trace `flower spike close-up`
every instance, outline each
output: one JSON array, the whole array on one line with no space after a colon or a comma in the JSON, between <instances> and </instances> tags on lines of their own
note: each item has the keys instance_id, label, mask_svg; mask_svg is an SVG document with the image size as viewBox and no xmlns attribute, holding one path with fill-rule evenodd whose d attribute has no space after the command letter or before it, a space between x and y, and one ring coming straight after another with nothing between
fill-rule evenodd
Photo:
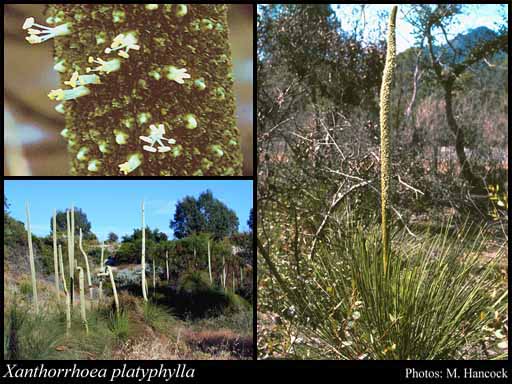
<instances>
[{"instance_id":1,"label":"flower spike close-up","mask_svg":"<svg viewBox=\"0 0 512 384\"><path fill-rule=\"evenodd\" d=\"M66 126L61 137L67 140L71 160L70 171L72 175L139 176L144 175L157 176L240 175L242 171L241 139L235 116L234 82L228 24L228 6L222 4L51 4L46 8L48 26L37 24L34 17L28 17L21 26L28 34L27 41L31 44L42 43L54 37L54 68L61 80L61 87L48 92L49 99L62 102L54 107L56 113L64 115ZM173 138L164 138L165 130L171 128ZM136 153L142 141L149 144Z\"/></svg>"}]
</instances>

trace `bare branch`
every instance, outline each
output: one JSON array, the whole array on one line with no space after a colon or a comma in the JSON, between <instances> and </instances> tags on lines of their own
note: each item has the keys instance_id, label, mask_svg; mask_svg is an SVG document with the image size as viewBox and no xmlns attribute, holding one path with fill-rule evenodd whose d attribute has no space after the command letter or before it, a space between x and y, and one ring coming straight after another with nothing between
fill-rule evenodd
<instances>
[{"instance_id":1,"label":"bare branch","mask_svg":"<svg viewBox=\"0 0 512 384\"><path fill-rule=\"evenodd\" d=\"M315 233L311 249L308 258L311 261L316 248L317 241L325 226L330 215L333 211L342 201L346 197L352 192L357 189L372 183L369 179L368 181L364 181L351 187L343 193L339 193L343 185L340 185L337 192L333 195L333 200L322 222Z\"/></svg>"},{"instance_id":2,"label":"bare branch","mask_svg":"<svg viewBox=\"0 0 512 384\"><path fill-rule=\"evenodd\" d=\"M424 195L424 193L420 190L415 188L401 180L400 175L398 175L397 174L398 180L401 184L414 191L416 195L416 198L418 198L418 193L422 195Z\"/></svg>"}]
</instances>

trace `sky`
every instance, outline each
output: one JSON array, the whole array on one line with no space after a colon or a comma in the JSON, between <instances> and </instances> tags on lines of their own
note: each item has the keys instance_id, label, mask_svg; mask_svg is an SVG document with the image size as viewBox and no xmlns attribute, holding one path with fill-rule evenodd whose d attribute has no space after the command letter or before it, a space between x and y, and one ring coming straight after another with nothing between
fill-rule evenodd
<instances>
[{"instance_id":1,"label":"sky","mask_svg":"<svg viewBox=\"0 0 512 384\"><path fill-rule=\"evenodd\" d=\"M191 181L185 180L171 181L159 180L7 180L4 183L4 192L10 206L9 211L12 217L26 223L25 203L29 202L32 233L38 236L47 236L50 232L50 222L54 209L64 210L73 204L84 211L92 225L92 232L96 234L100 240L106 240L108 233L115 232L120 238L124 235L131 234L135 228L141 228L141 201L145 200L145 224L152 229L157 228L172 238L172 231L168 224L174 216L176 203L188 195L198 197L200 193L208 189L212 191L213 196L224 203L237 214L240 223L239 231L248 231L247 222L250 210L253 205L253 181L243 180L195 180Z\"/></svg>"},{"instance_id":2,"label":"sky","mask_svg":"<svg viewBox=\"0 0 512 384\"><path fill-rule=\"evenodd\" d=\"M454 22L448 27L447 32L450 39L454 38L457 34L462 33L480 26L485 26L493 30L497 30L497 25L494 23L502 24L502 19L501 14L509 12L504 10L497 4L467 4L461 14L454 18ZM351 31L355 22L359 21L360 26L365 21L367 27L368 37L371 37L371 28L377 25L379 12L385 11L388 15L393 5L394 4L373 4L365 6L364 17L361 14L361 5L357 4L331 4L332 8L335 12L342 24L342 29ZM408 6L404 5L399 5L397 16L396 32L397 48L398 54L415 44L415 39L413 33L413 26L406 21L404 17L408 15L410 10Z\"/></svg>"},{"instance_id":3,"label":"sky","mask_svg":"<svg viewBox=\"0 0 512 384\"><path fill-rule=\"evenodd\" d=\"M331 4L332 8L340 21L342 25L342 29L346 31L352 31L356 22L359 22L359 29L365 23L364 34L364 38L369 39L376 40L376 28L379 22L383 23L384 30L387 30L387 16L383 18L379 19L378 14L384 12L388 15L393 5L394 4L373 4L365 5L364 12L364 16L361 12L361 4ZM454 38L457 34L462 33L480 26L485 26L493 30L497 30L497 24L503 24L501 14L508 15L508 5L501 7L497 4L466 4L461 14L454 18L454 22L448 27L447 32L450 39ZM399 53L416 44L413 33L413 26L404 19L410 13L410 8L406 5L399 5L396 30L397 52Z\"/></svg>"}]
</instances>

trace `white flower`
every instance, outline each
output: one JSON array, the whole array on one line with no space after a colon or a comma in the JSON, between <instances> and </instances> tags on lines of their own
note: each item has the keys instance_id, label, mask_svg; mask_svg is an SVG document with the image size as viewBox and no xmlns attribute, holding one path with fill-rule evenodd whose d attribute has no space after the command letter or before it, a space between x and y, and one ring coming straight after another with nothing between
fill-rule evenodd
<instances>
[{"instance_id":1,"label":"white flower","mask_svg":"<svg viewBox=\"0 0 512 384\"><path fill-rule=\"evenodd\" d=\"M141 155L139 154L134 154L129 157L128 161L119 165L120 169L120 171L124 173L125 175L131 172L137 168L141 165Z\"/></svg>"},{"instance_id":2,"label":"white flower","mask_svg":"<svg viewBox=\"0 0 512 384\"><path fill-rule=\"evenodd\" d=\"M30 44L36 44L44 42L50 39L55 37L67 35L71 33L70 28L69 30L70 24L68 23L64 24L54 27L50 27L42 25L36 24L34 17L28 17L25 21L22 28L27 31L29 35L26 39ZM35 29L31 27L37 27L41 29Z\"/></svg>"},{"instance_id":3,"label":"white flower","mask_svg":"<svg viewBox=\"0 0 512 384\"><path fill-rule=\"evenodd\" d=\"M191 78L191 75L187 73L187 69L183 68L179 69L177 67L170 65L172 66L166 66L165 69L167 72L167 79L177 82L179 84L184 84L184 79L188 79Z\"/></svg>"},{"instance_id":4,"label":"white flower","mask_svg":"<svg viewBox=\"0 0 512 384\"><path fill-rule=\"evenodd\" d=\"M110 53L114 51L121 50L118 55L124 58L129 58L128 52L130 49L139 50L141 46L137 45L137 36L132 32L124 34L120 34L115 37L112 43L110 48L105 48L105 53ZM121 49L125 49L124 51Z\"/></svg>"},{"instance_id":5,"label":"white flower","mask_svg":"<svg viewBox=\"0 0 512 384\"><path fill-rule=\"evenodd\" d=\"M165 128L163 124L156 125L152 124L150 127L150 136L139 136L140 140L151 144L149 146L147 145L143 146L143 149L149 152L157 152L157 148L154 148L155 143L159 143L158 152L166 152L170 151L170 147L163 144L162 140L167 140L170 144L174 144L177 142L173 139L167 139L163 137L165 133Z\"/></svg>"},{"instance_id":6,"label":"white flower","mask_svg":"<svg viewBox=\"0 0 512 384\"><path fill-rule=\"evenodd\" d=\"M78 98L89 94L90 90L84 86L80 86L75 88L67 90L59 89L55 90L51 90L48 96L51 100L63 101L64 100L70 100Z\"/></svg>"},{"instance_id":7,"label":"white flower","mask_svg":"<svg viewBox=\"0 0 512 384\"><path fill-rule=\"evenodd\" d=\"M92 69L90 68L86 68L86 72L97 71L101 73L108 73L116 71L120 69L120 64L121 64L119 59L114 59L107 61L105 61L100 58L94 59L93 57L89 57L88 60L89 63L95 63L100 64L100 66Z\"/></svg>"},{"instance_id":8,"label":"white flower","mask_svg":"<svg viewBox=\"0 0 512 384\"><path fill-rule=\"evenodd\" d=\"M88 75L80 75L75 71L69 81L64 81L64 84L69 85L74 88L76 88L78 84L79 85L94 84L100 84L101 82L99 76L95 75L96 74Z\"/></svg>"}]
</instances>

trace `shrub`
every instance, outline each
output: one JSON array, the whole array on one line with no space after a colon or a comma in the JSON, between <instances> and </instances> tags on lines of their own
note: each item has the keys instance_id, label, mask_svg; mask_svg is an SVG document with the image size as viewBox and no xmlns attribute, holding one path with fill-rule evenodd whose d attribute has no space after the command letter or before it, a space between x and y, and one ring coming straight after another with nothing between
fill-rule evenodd
<instances>
[{"instance_id":1,"label":"shrub","mask_svg":"<svg viewBox=\"0 0 512 384\"><path fill-rule=\"evenodd\" d=\"M179 290L183 292L190 293L205 291L209 291L211 287L209 277L207 273L202 271L193 271L195 272L184 273L180 278L178 284Z\"/></svg>"}]
</instances>

